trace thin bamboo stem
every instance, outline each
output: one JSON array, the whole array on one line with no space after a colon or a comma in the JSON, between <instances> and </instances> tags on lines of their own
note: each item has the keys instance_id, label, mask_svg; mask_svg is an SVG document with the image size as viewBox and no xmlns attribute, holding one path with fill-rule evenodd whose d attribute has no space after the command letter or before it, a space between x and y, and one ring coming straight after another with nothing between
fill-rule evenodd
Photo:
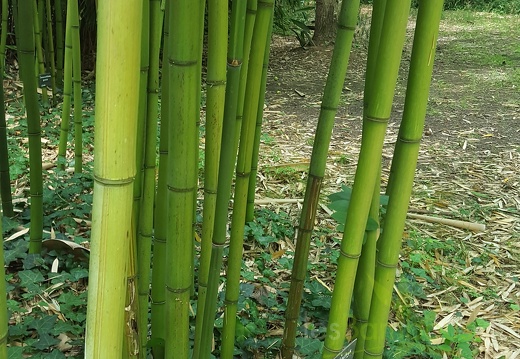
<instances>
[{"instance_id":1,"label":"thin bamboo stem","mask_svg":"<svg viewBox=\"0 0 520 359\"><path fill-rule=\"evenodd\" d=\"M376 181L372 198L369 216L378 226L377 230L366 231L366 238L364 243L362 249L353 291L353 308L354 324L353 337L357 339L354 355L355 359L363 358L370 308L371 299L373 288L375 267L377 240L380 234L379 223L380 201L380 181ZM381 169L380 167L378 177L380 178Z\"/></svg>"},{"instance_id":2,"label":"thin bamboo stem","mask_svg":"<svg viewBox=\"0 0 520 359\"><path fill-rule=\"evenodd\" d=\"M78 0L69 0L69 5L71 8L71 31L72 53L72 75L74 98L74 149L75 156L74 167L75 173L82 173L82 154L83 150L82 129L82 102L81 79L81 58L80 35L80 28L79 17Z\"/></svg>"},{"instance_id":3,"label":"thin bamboo stem","mask_svg":"<svg viewBox=\"0 0 520 359\"><path fill-rule=\"evenodd\" d=\"M232 6L227 68L227 80L222 134L231 134L234 138L235 131L238 97L240 74L242 67L246 5L246 0L233 1ZM222 141L219 164L218 181L216 205L213 234L213 238L220 237L225 241L228 215L228 207L231 190L231 186L236 155L234 141ZM199 305L204 298L204 311L198 310L197 316L194 358L202 358L201 349L205 350L204 355L208 357L212 339L212 329L205 328L206 338L202 344L204 323L206 310L207 301L215 299L207 296L208 277L202 274L199 278ZM211 321L210 327L213 328L213 321Z\"/></svg>"},{"instance_id":4,"label":"thin bamboo stem","mask_svg":"<svg viewBox=\"0 0 520 359\"><path fill-rule=\"evenodd\" d=\"M236 115L236 119L234 141L234 153L238 153L238 147L240 139L241 128L243 116L247 78L252 37L256 19L257 9L257 0L247 0L247 9L244 32L243 57L242 69L240 75L240 85L238 95L238 105Z\"/></svg>"},{"instance_id":5,"label":"thin bamboo stem","mask_svg":"<svg viewBox=\"0 0 520 359\"><path fill-rule=\"evenodd\" d=\"M396 145L391 174L389 180L389 199L382 234L379 240L372 299L366 339L364 358L381 358L384 350L385 335L395 279L395 274L400 252L402 238L413 182L425 118L439 26L443 5L443 0L420 0L419 5L409 72L404 111Z\"/></svg>"},{"instance_id":6,"label":"thin bamboo stem","mask_svg":"<svg viewBox=\"0 0 520 359\"><path fill-rule=\"evenodd\" d=\"M151 249L153 234L153 224L156 176L157 125L159 82L159 65L161 40L163 20L163 13L160 8L160 0L149 0L150 21L149 48L149 65L147 91L146 137L145 142L144 164L142 201L140 207L139 216L138 239L137 244L138 248L139 278L139 301L140 307L139 328L148 328L148 314L150 277ZM148 336L148 330L140 330L142 348L146 347Z\"/></svg>"},{"instance_id":7,"label":"thin bamboo stem","mask_svg":"<svg viewBox=\"0 0 520 359\"><path fill-rule=\"evenodd\" d=\"M352 294L368 216L374 189L379 169L384 139L388 120L390 115L405 35L410 5L410 0L388 0L381 35L374 76L379 81L374 81L371 92L367 97L368 101L364 109L362 139L361 148L357 167L341 245L341 249L329 316L327 331L322 357L326 359L333 358L343 347L350 309Z\"/></svg>"},{"instance_id":8,"label":"thin bamboo stem","mask_svg":"<svg viewBox=\"0 0 520 359\"><path fill-rule=\"evenodd\" d=\"M9 9L7 0L2 0L1 8L2 10L2 17L0 39L0 79L2 82L2 88L0 96L0 194L4 215L11 217L14 215L12 200L8 154L7 135L7 128L5 112L3 81L5 56Z\"/></svg>"},{"instance_id":9,"label":"thin bamboo stem","mask_svg":"<svg viewBox=\"0 0 520 359\"><path fill-rule=\"evenodd\" d=\"M55 8L55 17L56 45L56 86L61 88L63 84L63 78L64 56L64 40L63 23L63 19L62 0L55 0L54 4Z\"/></svg>"},{"instance_id":10,"label":"thin bamboo stem","mask_svg":"<svg viewBox=\"0 0 520 359\"><path fill-rule=\"evenodd\" d=\"M205 139L204 180L204 196L202 234L200 256L200 265L198 273L199 281L195 338L194 357L197 358L199 354L200 342L202 331L202 325L211 254L211 248L214 225L220 152L226 91L226 75L228 32L228 2L220 0L208 0L208 46L207 65L208 71L206 84L207 88Z\"/></svg>"},{"instance_id":11,"label":"thin bamboo stem","mask_svg":"<svg viewBox=\"0 0 520 359\"><path fill-rule=\"evenodd\" d=\"M246 223L254 220L254 209L256 190L257 177L261 136L265 98L267 79L267 74L269 62L271 31L268 35L269 40L264 55L264 59L262 71L262 76L259 102L258 105L255 134L252 157L251 174L249 181L246 211L246 217L245 219ZM272 30L272 24L270 28Z\"/></svg>"},{"instance_id":12,"label":"thin bamboo stem","mask_svg":"<svg viewBox=\"0 0 520 359\"><path fill-rule=\"evenodd\" d=\"M285 318L286 318L282 343L282 357L286 359L292 358L295 348L296 333L307 269L308 255L310 248L310 242L315 220L322 183L325 172L327 156L335 117L339 103L350 55L351 47L359 9L359 0L345 0L342 4L338 20L338 30L331 64L324 91L321 108L316 131L304 200L297 233L296 249L291 278L291 285Z\"/></svg>"},{"instance_id":13,"label":"thin bamboo stem","mask_svg":"<svg viewBox=\"0 0 520 359\"><path fill-rule=\"evenodd\" d=\"M38 11L38 7L37 0L32 0L32 9L34 14L33 18L34 40L36 45L36 49L37 67L36 77L38 77L38 74L44 74L46 70L45 67L43 52L42 43L42 39L41 26L40 15ZM42 86L42 102L46 107L48 104L48 97L47 90L46 86Z\"/></svg>"},{"instance_id":14,"label":"thin bamboo stem","mask_svg":"<svg viewBox=\"0 0 520 359\"><path fill-rule=\"evenodd\" d=\"M52 92L53 96L52 100L53 104L56 102L56 74L54 42L53 30L52 11L51 4L51 0L46 0L46 17L47 41L49 46L48 51L49 57L48 61L50 66Z\"/></svg>"},{"instance_id":15,"label":"thin bamboo stem","mask_svg":"<svg viewBox=\"0 0 520 359\"><path fill-rule=\"evenodd\" d=\"M166 261L166 249L167 227L168 220L167 215L167 191L168 157L169 137L168 139L170 117L169 104L170 99L169 92L169 66L162 66L160 139L159 146L159 170L154 217L153 260L151 297L151 324L152 332L151 336L152 350L154 358L164 359L166 328L165 309L166 293L165 289ZM167 2L164 14L164 23L163 42L164 42L162 63L167 65L169 50L169 2Z\"/></svg>"},{"instance_id":16,"label":"thin bamboo stem","mask_svg":"<svg viewBox=\"0 0 520 359\"><path fill-rule=\"evenodd\" d=\"M23 70L24 96L26 106L28 135L29 139L30 183L31 205L31 213L30 234L29 253L40 253L43 234L43 195L42 162L41 137L40 118L36 79L34 69L34 33L31 26L22 26L17 29L19 36L20 65ZM18 3L18 15L30 24L34 22L34 8L35 4L33 0L20 0Z\"/></svg>"},{"instance_id":17,"label":"thin bamboo stem","mask_svg":"<svg viewBox=\"0 0 520 359\"><path fill-rule=\"evenodd\" d=\"M6 296L6 285L4 265L2 265L0 271L0 358L7 358L8 326L9 319L7 309ZM2 208L0 205L0 243L3 245L0 245L0 257L3 261L4 256L3 243L2 219L3 215Z\"/></svg>"},{"instance_id":18,"label":"thin bamboo stem","mask_svg":"<svg viewBox=\"0 0 520 359\"><path fill-rule=\"evenodd\" d=\"M262 80L262 69L264 62L264 53L269 50L269 45L271 29L271 18L273 13L274 1L259 1L256 19L251 44L244 109L244 117L242 123L236 170L236 176L232 220L231 224L230 245L227 266L225 304L223 336L221 358L232 358L235 338L236 318L237 308L240 286L240 273L242 265L243 242L246 212L247 200L251 170L253 148ZM222 251L223 238L214 238L214 254ZM210 275L209 287L218 285L218 277L213 280ZM212 272L218 273L217 267L212 265Z\"/></svg>"},{"instance_id":19,"label":"thin bamboo stem","mask_svg":"<svg viewBox=\"0 0 520 359\"><path fill-rule=\"evenodd\" d=\"M67 4L66 14L65 39L64 63L63 72L63 98L59 145L58 150L58 167L63 170L66 168L67 162L66 156L68 139L70 126L70 120L72 88L73 55L72 42L72 30L71 26L72 20L72 8L69 0Z\"/></svg>"},{"instance_id":20,"label":"thin bamboo stem","mask_svg":"<svg viewBox=\"0 0 520 359\"><path fill-rule=\"evenodd\" d=\"M170 89L175 88L170 94L169 112L172 119L169 125L169 138L168 209L168 234L166 246L166 318L165 353L167 358L189 358L189 309L190 291L192 287L193 255L193 228L194 202L198 170L195 159L198 143L197 123L200 104L196 101L200 94L200 46L198 42L203 25L200 17L193 14L201 14L202 1L184 0L172 3L169 12L170 19L169 24L170 31L168 60Z\"/></svg>"}]
</instances>

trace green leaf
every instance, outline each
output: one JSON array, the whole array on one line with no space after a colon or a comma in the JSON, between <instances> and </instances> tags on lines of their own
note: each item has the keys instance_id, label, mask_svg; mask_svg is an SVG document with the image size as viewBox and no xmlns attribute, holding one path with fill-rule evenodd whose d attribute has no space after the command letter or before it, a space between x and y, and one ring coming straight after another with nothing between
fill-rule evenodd
<instances>
[{"instance_id":1,"label":"green leaf","mask_svg":"<svg viewBox=\"0 0 520 359\"><path fill-rule=\"evenodd\" d=\"M329 205L329 208L334 211L341 212L347 212L349 205L350 201L348 200L340 199L342 200L337 200L333 202Z\"/></svg>"},{"instance_id":2,"label":"green leaf","mask_svg":"<svg viewBox=\"0 0 520 359\"><path fill-rule=\"evenodd\" d=\"M11 346L7 348L8 350L8 359L18 359L23 358L23 347L15 346Z\"/></svg>"},{"instance_id":3,"label":"green leaf","mask_svg":"<svg viewBox=\"0 0 520 359\"><path fill-rule=\"evenodd\" d=\"M298 337L300 338L296 338L296 342L298 353L308 358L320 352L323 346L323 344L319 339L311 338L306 338Z\"/></svg>"},{"instance_id":4,"label":"green leaf","mask_svg":"<svg viewBox=\"0 0 520 359\"><path fill-rule=\"evenodd\" d=\"M369 231L374 231L378 229L379 227L379 225L377 221L372 218L369 217L367 220L366 229L364 230Z\"/></svg>"},{"instance_id":5,"label":"green leaf","mask_svg":"<svg viewBox=\"0 0 520 359\"><path fill-rule=\"evenodd\" d=\"M336 211L330 216L340 224L344 225L346 221L347 212L345 211Z\"/></svg>"},{"instance_id":6,"label":"green leaf","mask_svg":"<svg viewBox=\"0 0 520 359\"><path fill-rule=\"evenodd\" d=\"M46 349L58 344L60 341L57 339L53 337L48 334L42 333L44 334L40 334L39 340L35 342L32 346L32 347L37 349L42 350Z\"/></svg>"},{"instance_id":7,"label":"green leaf","mask_svg":"<svg viewBox=\"0 0 520 359\"><path fill-rule=\"evenodd\" d=\"M305 288L309 290L312 294L330 294L330 292L328 288L327 288L319 282L315 280L311 281L306 281L305 284Z\"/></svg>"},{"instance_id":8,"label":"green leaf","mask_svg":"<svg viewBox=\"0 0 520 359\"><path fill-rule=\"evenodd\" d=\"M57 315L54 315L50 316L46 316L40 319L35 320L31 325L30 327L36 330L40 335L44 334L48 334L53 328L55 324L57 319Z\"/></svg>"},{"instance_id":9,"label":"green leaf","mask_svg":"<svg viewBox=\"0 0 520 359\"><path fill-rule=\"evenodd\" d=\"M427 310L423 312L424 319L424 323L427 331L432 331L434 326L436 317L436 313L433 311Z\"/></svg>"},{"instance_id":10,"label":"green leaf","mask_svg":"<svg viewBox=\"0 0 520 359\"><path fill-rule=\"evenodd\" d=\"M320 307L326 309L330 309L331 305L331 296L320 296L310 302L313 307Z\"/></svg>"},{"instance_id":11,"label":"green leaf","mask_svg":"<svg viewBox=\"0 0 520 359\"><path fill-rule=\"evenodd\" d=\"M35 270L25 270L18 273L20 281L20 285L26 288L30 292L39 292L40 288L39 283L45 280L44 276L39 271Z\"/></svg>"},{"instance_id":12,"label":"green leaf","mask_svg":"<svg viewBox=\"0 0 520 359\"><path fill-rule=\"evenodd\" d=\"M12 247L13 248L7 248L4 252L4 261L7 265L17 260L18 259L25 259L27 256L28 245L26 244L28 243L23 240L17 240Z\"/></svg>"},{"instance_id":13,"label":"green leaf","mask_svg":"<svg viewBox=\"0 0 520 359\"><path fill-rule=\"evenodd\" d=\"M70 270L70 272L71 278L69 279L75 282L79 280L84 278L88 278L88 270L84 268L74 268Z\"/></svg>"},{"instance_id":14,"label":"green leaf","mask_svg":"<svg viewBox=\"0 0 520 359\"><path fill-rule=\"evenodd\" d=\"M329 199L332 201L341 200L345 200L350 201L352 190L351 188L344 185L342 185L342 190L339 192L329 195Z\"/></svg>"},{"instance_id":15,"label":"green leaf","mask_svg":"<svg viewBox=\"0 0 520 359\"><path fill-rule=\"evenodd\" d=\"M56 336L62 333L64 333L81 334L82 330L78 333L74 325L70 322L66 322L59 320L52 328L52 329L51 333Z\"/></svg>"},{"instance_id":16,"label":"green leaf","mask_svg":"<svg viewBox=\"0 0 520 359\"><path fill-rule=\"evenodd\" d=\"M45 354L45 358L48 359L62 359L67 357L60 351L56 349L54 349L51 353Z\"/></svg>"}]
</instances>

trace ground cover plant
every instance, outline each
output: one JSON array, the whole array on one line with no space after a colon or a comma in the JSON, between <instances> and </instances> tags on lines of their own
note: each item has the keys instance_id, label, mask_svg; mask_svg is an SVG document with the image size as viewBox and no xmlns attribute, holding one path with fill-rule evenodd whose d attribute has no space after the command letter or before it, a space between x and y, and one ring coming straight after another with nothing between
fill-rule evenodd
<instances>
[{"instance_id":1,"label":"ground cover plant","mask_svg":"<svg viewBox=\"0 0 520 359\"><path fill-rule=\"evenodd\" d=\"M478 233L412 219L408 219L399 263L384 357L393 358L419 357L442 358L514 357L519 351L518 243L520 198L518 192L519 144L516 126L519 98L518 68L520 49L514 39L520 36L517 17L465 11L444 12L425 132L410 210L420 214L486 223L487 231ZM89 88L83 90L85 126L84 175L67 172L55 167L58 143L60 107L44 110L42 115L44 167L43 222L45 242L42 257L27 253L29 220L27 163L26 128L16 74L10 71L7 75L7 127L11 157L11 175L14 192L16 216L3 222L9 316L9 357L59 358L84 356L88 268L87 264L92 212L92 117L93 97ZM302 50L296 39L275 36L267 84L264 133L261 142L255 219L246 225L244 236L244 261L240 266L241 279L237 308L235 357L277 357L280 351L295 245L295 231L305 188L306 168L309 162L321 93L331 52L328 48ZM329 313L341 237L329 197L343 186L351 187L359 144L362 91L362 70L367 43L358 32L334 130L324 182L325 193L321 195L311 247L296 340L297 356L309 358L320 357ZM385 162L382 168L383 187L389 175L389 163L404 98L405 64L409 57L411 43L409 39L405 45L403 67L399 78L396 102L383 151ZM224 313L219 309L215 325L217 333L223 332ZM225 297L219 294L217 308L224 307ZM78 245L72 248L60 239L67 239ZM73 164L74 152L70 151L66 158ZM192 330L196 322L192 315L188 319ZM224 248L224 263L229 259L229 251ZM191 300L190 306L197 311L197 301Z\"/></svg>"}]
</instances>

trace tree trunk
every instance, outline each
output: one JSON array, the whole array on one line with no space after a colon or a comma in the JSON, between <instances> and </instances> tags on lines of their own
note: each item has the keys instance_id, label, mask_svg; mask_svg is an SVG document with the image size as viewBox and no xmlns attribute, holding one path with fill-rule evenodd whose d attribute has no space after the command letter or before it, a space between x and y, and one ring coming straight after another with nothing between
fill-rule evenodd
<instances>
[{"instance_id":1,"label":"tree trunk","mask_svg":"<svg viewBox=\"0 0 520 359\"><path fill-rule=\"evenodd\" d=\"M315 21L315 29L313 39L314 45L323 45L330 42L334 40L336 34L337 24L336 9L338 4L338 0L316 0Z\"/></svg>"}]
</instances>

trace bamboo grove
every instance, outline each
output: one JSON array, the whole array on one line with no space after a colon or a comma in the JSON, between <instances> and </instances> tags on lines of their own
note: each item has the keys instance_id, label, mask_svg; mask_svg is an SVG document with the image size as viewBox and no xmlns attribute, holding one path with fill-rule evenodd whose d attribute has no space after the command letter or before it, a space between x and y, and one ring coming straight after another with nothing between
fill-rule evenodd
<instances>
[{"instance_id":1,"label":"bamboo grove","mask_svg":"<svg viewBox=\"0 0 520 359\"><path fill-rule=\"evenodd\" d=\"M154 358L234 358L245 224L253 220L256 178L273 20L274 0L113 0L96 2L97 30L93 206L85 358L146 358L150 350ZM365 81L362 141L336 273L330 313L321 357L333 358L344 349L352 305L355 358L382 358L395 273L424 121L443 0L419 0L404 112L386 191L389 201L384 220L380 222L381 158L409 18L410 0L374 0ZM30 253L41 252L43 235L43 189L40 110L62 103L57 167L83 172L83 144L80 12L77 0L3 0L0 69L4 73L8 15L14 19L29 141L30 171ZM335 117L345 79L360 4L358 0L343 0L338 17L338 30L318 120L296 242L283 336L279 343L282 358L288 359L298 352L296 338L301 330L300 313L310 247ZM13 215L4 101L2 96L0 124L0 185L4 217ZM0 357L6 357L7 329L5 294L0 297ZM199 148L203 131L205 156L203 176L199 178ZM199 209L203 217L200 237L195 217ZM48 73L52 81L39 85L37 80ZM0 292L5 293L4 271L0 272ZM223 329L214 328L217 317L223 317ZM220 309L217 304L220 290L225 299ZM366 228L369 216L378 228ZM206 108L200 107L204 95Z\"/></svg>"}]
</instances>

